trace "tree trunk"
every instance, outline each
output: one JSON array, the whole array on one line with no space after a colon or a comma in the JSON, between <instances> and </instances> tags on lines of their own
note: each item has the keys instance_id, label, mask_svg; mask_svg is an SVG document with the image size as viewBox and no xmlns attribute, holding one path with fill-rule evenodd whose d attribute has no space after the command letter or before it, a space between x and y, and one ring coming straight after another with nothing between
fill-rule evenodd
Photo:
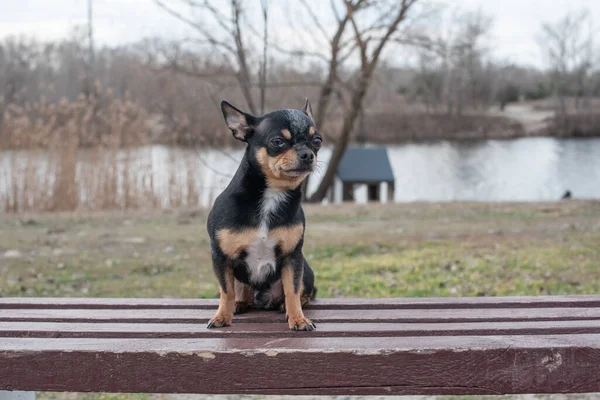
<instances>
[{"instance_id":1,"label":"tree trunk","mask_svg":"<svg viewBox=\"0 0 600 400\"><path fill-rule=\"evenodd\" d=\"M325 174L316 191L309 199L310 202L321 202L325 197L328 190L332 184L339 165L347 147L351 133L362 106L362 102L367 90L371 73L370 69L363 72L356 89L353 94L351 104L349 109L345 115L343 125Z\"/></svg>"},{"instance_id":2,"label":"tree trunk","mask_svg":"<svg viewBox=\"0 0 600 400\"><path fill-rule=\"evenodd\" d=\"M373 72L377 65L379 58L384 47L392 35L397 29L398 25L404 18L408 9L418 0L402 0L400 10L395 19L388 28L385 34L373 51L370 57L367 54L367 47L368 39L364 41L352 16L353 9L350 2L346 2L348 13L348 19L351 23L354 29L357 43L359 47L361 58L361 70L357 85L352 91L352 98L350 106L344 117L343 125L327 169L325 175L320 183L316 192L310 197L309 201L314 202L320 202L326 197L327 193L333 182L337 169L345 151L352 131L359 113L362 107L362 103L372 78Z\"/></svg>"},{"instance_id":3,"label":"tree trunk","mask_svg":"<svg viewBox=\"0 0 600 400\"><path fill-rule=\"evenodd\" d=\"M328 77L321 88L315 116L315 125L318 130L322 128L327 109L329 105L338 74L338 57L340 49L340 41L348 20L348 16L341 21L337 31L331 43L331 57L329 65ZM310 178L310 174L303 183L302 187L303 199L308 201L308 186Z\"/></svg>"},{"instance_id":4,"label":"tree trunk","mask_svg":"<svg viewBox=\"0 0 600 400\"><path fill-rule=\"evenodd\" d=\"M315 124L317 128L321 128L331 97L338 73L338 59L340 48L340 41L348 20L347 17L341 21L337 31L331 43L331 57L329 65L328 77L321 89L318 102L315 118Z\"/></svg>"},{"instance_id":5,"label":"tree trunk","mask_svg":"<svg viewBox=\"0 0 600 400\"><path fill-rule=\"evenodd\" d=\"M240 20L241 10L239 0L232 0L233 15L233 19L235 30L234 37L236 44L236 48L239 67L239 71L236 75L249 110L251 114L257 115L258 111L255 106L251 90L251 78L247 62L245 50L242 40L242 34L240 24Z\"/></svg>"},{"instance_id":6,"label":"tree trunk","mask_svg":"<svg viewBox=\"0 0 600 400\"><path fill-rule=\"evenodd\" d=\"M261 1L261 5L263 16L264 27L263 42L263 59L260 72L260 114L264 116L265 110L266 84L267 76L267 67L268 45L268 4L266 0Z\"/></svg>"}]
</instances>

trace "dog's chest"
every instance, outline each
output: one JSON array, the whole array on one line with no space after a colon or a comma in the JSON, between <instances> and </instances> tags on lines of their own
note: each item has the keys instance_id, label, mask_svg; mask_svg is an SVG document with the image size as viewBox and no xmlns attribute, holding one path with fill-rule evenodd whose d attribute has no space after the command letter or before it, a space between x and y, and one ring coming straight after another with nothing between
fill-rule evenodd
<instances>
[{"instance_id":1,"label":"dog's chest","mask_svg":"<svg viewBox=\"0 0 600 400\"><path fill-rule=\"evenodd\" d=\"M250 281L257 283L263 282L269 274L275 271L276 265L275 247L279 244L277 238L269 232L269 223L272 216L282 204L287 201L287 194L282 191L271 189L267 189L264 194L261 202L260 213L260 224L255 238L249 245L247 249L246 263L249 269Z\"/></svg>"}]
</instances>

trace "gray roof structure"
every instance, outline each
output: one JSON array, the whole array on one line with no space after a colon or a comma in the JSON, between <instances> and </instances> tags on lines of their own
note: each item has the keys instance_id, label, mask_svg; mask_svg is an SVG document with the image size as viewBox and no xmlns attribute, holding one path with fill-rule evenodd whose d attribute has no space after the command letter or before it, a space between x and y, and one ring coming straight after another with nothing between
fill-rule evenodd
<instances>
[{"instance_id":1,"label":"gray roof structure","mask_svg":"<svg viewBox=\"0 0 600 400\"><path fill-rule=\"evenodd\" d=\"M372 148L348 147L345 152L339 165L337 171L337 175L342 182L363 183L394 182L394 176L390 162L387 153L387 149L382 147Z\"/></svg>"}]
</instances>

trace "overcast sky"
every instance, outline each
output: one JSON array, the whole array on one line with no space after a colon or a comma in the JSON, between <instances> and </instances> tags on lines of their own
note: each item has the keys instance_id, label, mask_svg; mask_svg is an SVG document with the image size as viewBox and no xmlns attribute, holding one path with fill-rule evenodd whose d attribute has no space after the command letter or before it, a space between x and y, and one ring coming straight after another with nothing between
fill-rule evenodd
<instances>
[{"instance_id":1,"label":"overcast sky","mask_svg":"<svg viewBox=\"0 0 600 400\"><path fill-rule=\"evenodd\" d=\"M556 20L569 11L585 8L591 13L595 23L600 27L600 0L444 0L468 10L481 10L494 19L491 41L494 56L500 59L539 67L543 65L543 60L535 37L542 22ZM95 35L97 43L113 45L130 43L147 36L157 36L167 38L186 36L189 32L185 26L168 15L156 6L152 0L94 0ZM32 35L45 40L59 39L69 34L73 27L85 23L87 14L87 0L0 0L0 38L9 35ZM310 0L321 5L324 0Z\"/></svg>"}]
</instances>

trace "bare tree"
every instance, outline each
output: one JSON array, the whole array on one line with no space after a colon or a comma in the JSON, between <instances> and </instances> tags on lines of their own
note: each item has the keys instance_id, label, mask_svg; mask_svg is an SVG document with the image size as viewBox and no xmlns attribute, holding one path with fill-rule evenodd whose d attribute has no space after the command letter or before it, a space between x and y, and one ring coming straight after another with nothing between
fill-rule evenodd
<instances>
[{"instance_id":1,"label":"bare tree","mask_svg":"<svg viewBox=\"0 0 600 400\"><path fill-rule=\"evenodd\" d=\"M201 39L195 43L207 45L220 55L223 61L233 73L242 91L247 108L252 113L256 115L259 111L255 104L251 89L252 85L250 62L248 58L248 49L243 32L242 20L244 12L241 4L242 0L229 0L229 6L231 14L229 17L220 10L224 7L215 4L209 0L193 1L189 0L177 0L175 5L167 5L163 0L155 0L156 4L173 16L195 29ZM190 6L196 12L202 13L204 21L196 21L183 14L176 6ZM197 71L191 70L181 65L173 64L178 67L180 71L193 76ZM214 30L207 27L214 26Z\"/></svg>"},{"instance_id":2,"label":"bare tree","mask_svg":"<svg viewBox=\"0 0 600 400\"><path fill-rule=\"evenodd\" d=\"M315 84L318 88L317 108L314 116L317 127L321 129L330 110L334 98L340 107L341 117L341 126L336 137L335 149L324 178L310 200L319 201L324 198L347 146L357 118L361 112L364 98L384 49L387 44L394 41L394 35L417 0L403 0L399 2L392 0L331 0L329 4L335 23L332 27L308 0L298 2L312 23L313 40L327 43L327 51L313 50L308 46L281 45L269 40L267 28L268 20L267 2L261 1L265 31L261 36L250 24L244 23L245 10L241 0L230 0L231 17L227 17L222 11L223 7L218 7L209 0L196 1L180 0L174 3L191 7L211 21L207 23L197 22L187 17L175 6L166 4L165 0L154 0L157 4L172 15L195 29L200 35L202 42L221 54L226 65L226 69L234 72L248 109L252 114L264 109L266 88L275 85L282 85L282 82L268 82L266 71L267 53L269 45L281 55L311 57L325 67L322 79L316 82L296 82L305 88ZM256 107L251 88L255 85L251 79L253 60L249 59L251 45L263 36L263 58L259 70L260 107ZM174 67L191 76L198 73L178 63L173 63ZM359 64L358 71L346 61L355 59ZM219 27L219 32L207 29L209 25Z\"/></svg>"},{"instance_id":3,"label":"bare tree","mask_svg":"<svg viewBox=\"0 0 600 400\"><path fill-rule=\"evenodd\" d=\"M340 70L343 63L351 57L356 47L356 43L350 40L344 40L344 34L351 16L355 12L366 6L366 1L362 0L357 0L352 2L344 3L346 13L339 10L336 2L332 1L330 4L337 23L332 35L329 34L319 16L305 0L302 0L301 3L318 29L320 35L324 37L329 47L328 49L329 55L325 59L327 65L326 69L327 73L325 78L320 86L316 110L314 115L315 121L315 125L319 128L323 126L325 117L336 89L336 85L340 82Z\"/></svg>"},{"instance_id":4,"label":"bare tree","mask_svg":"<svg viewBox=\"0 0 600 400\"><path fill-rule=\"evenodd\" d=\"M435 22L445 27L441 29L433 29L415 38L410 38L412 44L417 46L422 60L420 73L416 82L425 93L423 97L436 99L444 103L448 115L461 115L465 108L475 109L485 107L491 104L492 94L494 84L489 73L489 65L486 61L487 50L484 43L488 35L492 24L492 19L480 11L472 12L466 12L456 9L451 9L441 15Z\"/></svg>"},{"instance_id":5,"label":"bare tree","mask_svg":"<svg viewBox=\"0 0 600 400\"><path fill-rule=\"evenodd\" d=\"M409 11L418 0L403 0L399 2L368 2L360 0L344 0L347 18L352 28L360 62L360 67L353 79L353 83L345 82L350 98L349 105L344 112L342 125L337 136L337 141L324 176L316 191L309 200L314 202L323 200L332 184L338 167L349 142L350 135L354 128L356 120L362 109L364 99L385 46L392 40L400 25L405 19ZM377 14L373 22L366 27L359 26L356 15L365 9Z\"/></svg>"},{"instance_id":6,"label":"bare tree","mask_svg":"<svg viewBox=\"0 0 600 400\"><path fill-rule=\"evenodd\" d=\"M265 109L266 83L267 83L267 70L268 48L268 0L261 0L261 7L263 18L264 27L263 40L263 59L261 64L260 75L260 113L264 115Z\"/></svg>"},{"instance_id":7,"label":"bare tree","mask_svg":"<svg viewBox=\"0 0 600 400\"><path fill-rule=\"evenodd\" d=\"M472 108L478 108L490 98L486 94L486 89L489 89L490 82L485 78L485 63L484 58L485 48L481 45L482 40L489 31L492 25L492 19L479 12L465 14L462 19L462 24L463 28L460 32L455 48L456 67L460 71L458 75L459 79L457 113L461 115L466 104Z\"/></svg>"},{"instance_id":8,"label":"bare tree","mask_svg":"<svg viewBox=\"0 0 600 400\"><path fill-rule=\"evenodd\" d=\"M350 8L346 7L346 12L341 14L333 0L331 3L332 11L338 24L331 39L319 17L312 9L306 0L302 0L302 4L321 34L327 40L329 47L329 58L325 59L327 66L327 74L325 79L320 86L316 110L314 116L315 124L319 129L323 128L325 117L331 103L332 97L340 80L339 76L341 67L346 60L351 56L356 48L356 44L351 41L343 41L345 31L352 14L365 5L366 1L357 1L348 4ZM308 190L309 176L303 183L303 192L305 200L308 200ZM331 140L331 136L325 134L326 138Z\"/></svg>"},{"instance_id":9,"label":"bare tree","mask_svg":"<svg viewBox=\"0 0 600 400\"><path fill-rule=\"evenodd\" d=\"M554 93L558 102L557 113L558 120L564 120L567 113L567 106L566 99L568 95L576 95L576 109L580 105L579 101L587 92L587 85L594 62L594 31L590 14L587 10L581 10L573 13L569 13L559 20L553 23L544 23L538 39L547 59L554 85Z\"/></svg>"},{"instance_id":10,"label":"bare tree","mask_svg":"<svg viewBox=\"0 0 600 400\"><path fill-rule=\"evenodd\" d=\"M89 54L90 70L94 65L95 60L94 49L93 26L93 0L88 0L88 36ZM93 71L89 71L90 75L93 75Z\"/></svg>"}]
</instances>

